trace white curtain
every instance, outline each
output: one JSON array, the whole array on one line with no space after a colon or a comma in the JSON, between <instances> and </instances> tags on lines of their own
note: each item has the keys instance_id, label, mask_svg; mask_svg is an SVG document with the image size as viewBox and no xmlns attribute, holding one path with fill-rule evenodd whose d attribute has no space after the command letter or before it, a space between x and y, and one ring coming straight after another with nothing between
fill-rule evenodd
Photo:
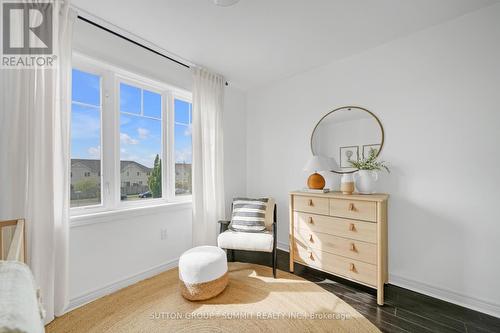
<instances>
[{"instance_id":1,"label":"white curtain","mask_svg":"<svg viewBox=\"0 0 500 333\"><path fill-rule=\"evenodd\" d=\"M56 57L55 67L51 69L1 69L0 158L0 219L26 218L28 262L41 290L43 305L46 311L46 322L63 313L68 303L68 243L70 155L69 150L70 102L72 31L76 13L70 9L68 0L54 2L53 23L55 28L53 39L53 52Z\"/></svg>"},{"instance_id":2,"label":"white curtain","mask_svg":"<svg viewBox=\"0 0 500 333\"><path fill-rule=\"evenodd\" d=\"M217 229L217 221L224 217L225 209L224 204L223 135L222 120L224 88L224 78L201 68L193 68L194 83L193 96L193 118L192 129L193 151L193 174L193 245L216 245Z\"/></svg>"}]
</instances>

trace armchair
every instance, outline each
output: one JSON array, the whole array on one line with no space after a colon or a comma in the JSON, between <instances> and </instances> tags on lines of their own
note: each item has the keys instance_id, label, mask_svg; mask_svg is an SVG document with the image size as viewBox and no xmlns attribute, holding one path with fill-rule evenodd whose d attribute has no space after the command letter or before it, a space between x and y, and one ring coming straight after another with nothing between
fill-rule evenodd
<instances>
[{"instance_id":1,"label":"armchair","mask_svg":"<svg viewBox=\"0 0 500 333\"><path fill-rule=\"evenodd\" d=\"M273 276L276 279L277 253L276 247L277 243L277 209L273 199L272 201L273 208L272 206L273 215L272 219L266 219L266 230L263 232L244 232L234 231L228 228L231 221L227 220L217 221L220 225L220 233L218 237L218 246L223 249L227 250L229 261L234 261L234 250L239 250L265 252L271 253ZM232 214L233 207L232 205L231 212Z\"/></svg>"}]
</instances>

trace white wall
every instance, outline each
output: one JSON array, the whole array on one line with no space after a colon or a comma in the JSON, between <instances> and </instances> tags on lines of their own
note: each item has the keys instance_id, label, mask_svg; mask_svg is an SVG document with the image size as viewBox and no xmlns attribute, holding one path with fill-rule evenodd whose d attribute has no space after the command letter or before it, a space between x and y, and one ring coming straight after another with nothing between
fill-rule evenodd
<instances>
[{"instance_id":1,"label":"white wall","mask_svg":"<svg viewBox=\"0 0 500 333\"><path fill-rule=\"evenodd\" d=\"M137 211L75 219L70 230L70 307L75 307L117 289L176 265L179 254L192 246L191 204L182 204L169 207L137 210ZM189 70L91 26L81 21L77 21L74 36L74 50L79 52L148 77L168 83L184 89L191 90L192 80ZM233 87L226 87L224 111L225 151L225 188L228 206L233 196L246 194L245 176L246 171L245 120L245 95ZM167 229L167 239L161 240L161 229Z\"/></svg>"},{"instance_id":2,"label":"white wall","mask_svg":"<svg viewBox=\"0 0 500 333\"><path fill-rule=\"evenodd\" d=\"M178 207L171 207L160 209L142 209L142 211L130 212L108 216L75 220L70 230L70 255L69 259L70 267L70 308L75 307L115 290L159 272L176 266L179 255L185 250L191 247L191 206L186 204ZM165 240L160 239L161 229L167 229L167 236Z\"/></svg>"},{"instance_id":3,"label":"white wall","mask_svg":"<svg viewBox=\"0 0 500 333\"><path fill-rule=\"evenodd\" d=\"M225 95L223 120L224 126L224 163L225 185L226 209L227 217L229 217L232 199L237 196L241 196L246 194L246 124L246 115L245 110L246 98L245 94L235 89L229 89L229 93Z\"/></svg>"},{"instance_id":4,"label":"white wall","mask_svg":"<svg viewBox=\"0 0 500 333\"><path fill-rule=\"evenodd\" d=\"M247 189L249 195L271 195L277 198L279 221L279 245L286 246L288 242L288 191L304 187L307 174L301 170L310 155L309 140L312 129L320 117L336 107L355 104L365 107L378 115L386 131L386 142L381 156L392 163L392 173L383 177L380 189L391 194L389 209L389 248L390 282L500 316L500 267L497 256L500 252L500 225L499 221L500 177L498 166L500 162L500 5L496 5L421 32L303 74L248 92L247 99Z\"/></svg>"}]
</instances>

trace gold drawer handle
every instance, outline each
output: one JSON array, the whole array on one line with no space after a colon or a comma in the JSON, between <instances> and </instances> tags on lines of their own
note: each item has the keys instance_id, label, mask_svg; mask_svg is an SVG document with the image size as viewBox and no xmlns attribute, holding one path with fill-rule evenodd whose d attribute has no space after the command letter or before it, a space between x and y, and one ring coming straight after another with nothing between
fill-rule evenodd
<instances>
[{"instance_id":1,"label":"gold drawer handle","mask_svg":"<svg viewBox=\"0 0 500 333\"><path fill-rule=\"evenodd\" d=\"M350 246L350 251L356 252L356 248L354 243L351 243Z\"/></svg>"},{"instance_id":2,"label":"gold drawer handle","mask_svg":"<svg viewBox=\"0 0 500 333\"><path fill-rule=\"evenodd\" d=\"M352 263L350 263L349 268L350 271L355 272L355 265Z\"/></svg>"},{"instance_id":3,"label":"gold drawer handle","mask_svg":"<svg viewBox=\"0 0 500 333\"><path fill-rule=\"evenodd\" d=\"M309 224L313 224L314 222L313 223L313 218L311 217L309 217L308 222Z\"/></svg>"},{"instance_id":4,"label":"gold drawer handle","mask_svg":"<svg viewBox=\"0 0 500 333\"><path fill-rule=\"evenodd\" d=\"M354 224L352 223L350 223L349 227L349 231L355 231L355 229L356 229Z\"/></svg>"},{"instance_id":5,"label":"gold drawer handle","mask_svg":"<svg viewBox=\"0 0 500 333\"><path fill-rule=\"evenodd\" d=\"M310 234L309 242L310 241L312 244L314 242L312 234Z\"/></svg>"},{"instance_id":6,"label":"gold drawer handle","mask_svg":"<svg viewBox=\"0 0 500 333\"><path fill-rule=\"evenodd\" d=\"M313 206L313 200L311 199L309 199L308 204L309 206Z\"/></svg>"},{"instance_id":7,"label":"gold drawer handle","mask_svg":"<svg viewBox=\"0 0 500 333\"><path fill-rule=\"evenodd\" d=\"M349 206L349 211L355 211L355 208L353 203L350 203Z\"/></svg>"}]
</instances>

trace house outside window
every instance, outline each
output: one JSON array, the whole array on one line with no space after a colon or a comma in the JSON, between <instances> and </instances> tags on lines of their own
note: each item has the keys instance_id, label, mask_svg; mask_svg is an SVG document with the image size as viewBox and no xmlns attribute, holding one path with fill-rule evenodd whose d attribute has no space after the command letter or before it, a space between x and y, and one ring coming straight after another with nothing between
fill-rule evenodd
<instances>
[{"instance_id":1,"label":"house outside window","mask_svg":"<svg viewBox=\"0 0 500 333\"><path fill-rule=\"evenodd\" d=\"M91 211L116 210L131 205L154 205L184 198L190 200L191 188L191 94L175 87L140 76L86 57L75 56L72 87L71 132L71 197L72 216Z\"/></svg>"}]
</instances>

